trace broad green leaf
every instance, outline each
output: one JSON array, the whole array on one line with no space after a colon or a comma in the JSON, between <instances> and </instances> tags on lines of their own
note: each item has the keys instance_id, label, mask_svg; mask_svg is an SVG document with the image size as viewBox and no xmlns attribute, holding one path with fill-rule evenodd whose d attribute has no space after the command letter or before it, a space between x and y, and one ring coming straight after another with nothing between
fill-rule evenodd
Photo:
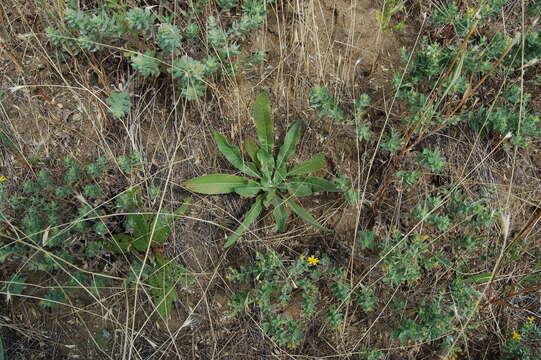
<instances>
[{"instance_id":1,"label":"broad green leaf","mask_svg":"<svg viewBox=\"0 0 541 360\"><path fill-rule=\"evenodd\" d=\"M316 177L308 177L304 178L293 178L296 179L302 179L303 182L311 185L313 193L326 192L341 192L342 190L334 183L328 180L322 178Z\"/></svg>"},{"instance_id":2,"label":"broad green leaf","mask_svg":"<svg viewBox=\"0 0 541 360\"><path fill-rule=\"evenodd\" d=\"M294 175L299 175L308 174L319 170L325 167L326 163L324 154L316 154L309 159L300 164L292 169L288 174L289 176Z\"/></svg>"},{"instance_id":3,"label":"broad green leaf","mask_svg":"<svg viewBox=\"0 0 541 360\"><path fill-rule=\"evenodd\" d=\"M260 162L260 168L265 178L270 179L272 175L275 165L274 159L273 159L272 155L262 148L257 152L257 156Z\"/></svg>"},{"instance_id":4,"label":"broad green leaf","mask_svg":"<svg viewBox=\"0 0 541 360\"><path fill-rule=\"evenodd\" d=\"M178 264L172 260L168 260L157 253L154 257L157 265L163 268L167 275L171 277L173 280L187 282L195 279L193 276L189 274L189 272L186 268L179 264Z\"/></svg>"},{"instance_id":5,"label":"broad green leaf","mask_svg":"<svg viewBox=\"0 0 541 360\"><path fill-rule=\"evenodd\" d=\"M308 223L317 228L325 231L329 231L331 230L327 228L318 223L316 219L306 210L294 201L290 199L286 199L285 201L288 206L300 217Z\"/></svg>"},{"instance_id":6,"label":"broad green leaf","mask_svg":"<svg viewBox=\"0 0 541 360\"><path fill-rule=\"evenodd\" d=\"M247 166L244 160L241 155L240 150L238 147L229 144L225 138L219 133L214 133L214 137L217 144L218 148L221 152L232 165L239 170L243 172L247 175L253 177L259 178L261 176L258 172Z\"/></svg>"},{"instance_id":7,"label":"broad green leaf","mask_svg":"<svg viewBox=\"0 0 541 360\"><path fill-rule=\"evenodd\" d=\"M280 169L286 165L287 161L290 156L294 151L299 142L300 138L300 128L302 123L299 119L299 121L295 122L288 131L285 137L284 142L280 148L277 158L276 164L276 168Z\"/></svg>"},{"instance_id":8,"label":"broad green leaf","mask_svg":"<svg viewBox=\"0 0 541 360\"><path fill-rule=\"evenodd\" d=\"M271 205L273 205L279 200L276 194L278 192L274 189L273 189L269 191L268 191L264 194L263 195L263 204L265 208L267 208Z\"/></svg>"},{"instance_id":9,"label":"broad green leaf","mask_svg":"<svg viewBox=\"0 0 541 360\"><path fill-rule=\"evenodd\" d=\"M149 214L139 214L131 214L127 215L127 222L129 225L129 230L133 235L134 238L139 238L144 236L148 233L149 229L149 224L153 217Z\"/></svg>"},{"instance_id":10,"label":"broad green leaf","mask_svg":"<svg viewBox=\"0 0 541 360\"><path fill-rule=\"evenodd\" d=\"M112 251L116 253L124 253L128 251L132 243L133 239L132 237L126 234L114 234L109 241L105 242L104 247L108 250Z\"/></svg>"},{"instance_id":11,"label":"broad green leaf","mask_svg":"<svg viewBox=\"0 0 541 360\"><path fill-rule=\"evenodd\" d=\"M213 174L209 175L206 175L189 180L183 183L184 187L191 191L199 193L212 195L217 194L225 194L233 192L235 188L247 183L248 179L239 176L223 174Z\"/></svg>"},{"instance_id":12,"label":"broad green leaf","mask_svg":"<svg viewBox=\"0 0 541 360\"><path fill-rule=\"evenodd\" d=\"M188 197L183 200L183 205L181 206L176 210L174 212L175 217L179 217L183 215L188 209L191 203L192 203L192 198L190 197Z\"/></svg>"},{"instance_id":13,"label":"broad green leaf","mask_svg":"<svg viewBox=\"0 0 541 360\"><path fill-rule=\"evenodd\" d=\"M308 196L313 194L312 187L312 185L306 182L305 182L303 178L292 178L294 179L290 179L286 182L286 186L288 191L292 196L299 197L303 197Z\"/></svg>"},{"instance_id":14,"label":"broad green leaf","mask_svg":"<svg viewBox=\"0 0 541 360\"><path fill-rule=\"evenodd\" d=\"M149 276L149 283L152 287L151 292L152 298L158 312L164 319L168 319L171 316L172 304L178 298L174 284L174 283L167 275L166 270L162 267Z\"/></svg>"},{"instance_id":15,"label":"broad green leaf","mask_svg":"<svg viewBox=\"0 0 541 360\"><path fill-rule=\"evenodd\" d=\"M150 233L145 234L145 235L135 239L134 238L131 247L134 249L141 252L145 252L147 251L149 247L150 237Z\"/></svg>"},{"instance_id":16,"label":"broad green leaf","mask_svg":"<svg viewBox=\"0 0 541 360\"><path fill-rule=\"evenodd\" d=\"M254 181L249 181L248 184L235 188L235 193L236 193L241 196L248 197L252 197L256 195L262 190L262 189L261 185Z\"/></svg>"},{"instance_id":17,"label":"broad green leaf","mask_svg":"<svg viewBox=\"0 0 541 360\"><path fill-rule=\"evenodd\" d=\"M273 177L273 181L275 184L279 184L283 182L286 179L287 175L287 170L285 166L280 167L282 168L276 168L275 173Z\"/></svg>"},{"instance_id":18,"label":"broad green leaf","mask_svg":"<svg viewBox=\"0 0 541 360\"><path fill-rule=\"evenodd\" d=\"M482 273L480 274L475 275L465 278L464 277L464 281L468 283L472 283L470 282L481 284L479 283L484 283L489 282L492 276L492 274L490 273Z\"/></svg>"},{"instance_id":19,"label":"broad green leaf","mask_svg":"<svg viewBox=\"0 0 541 360\"><path fill-rule=\"evenodd\" d=\"M191 202L192 198L188 198L184 200L184 204L174 212L170 214L167 209L164 209L162 214L157 215L149 221L149 231L147 235L147 241L152 237L152 244L161 244L165 242L169 237L175 220L175 216L179 216L183 214L188 208L188 207ZM153 233L154 222L156 222L155 228ZM134 246L136 249L136 242L134 242ZM144 252L147 246L145 246Z\"/></svg>"},{"instance_id":20,"label":"broad green leaf","mask_svg":"<svg viewBox=\"0 0 541 360\"><path fill-rule=\"evenodd\" d=\"M241 224L235 231L234 233L230 235L228 239L224 245L224 249L234 244L243 233L248 230L249 226L254 223L261 213L263 209L262 203L263 199L261 195L256 198L256 200L248 212L245 214Z\"/></svg>"},{"instance_id":21,"label":"broad green leaf","mask_svg":"<svg viewBox=\"0 0 541 360\"><path fill-rule=\"evenodd\" d=\"M257 157L257 152L259 151L259 147L254 138L248 137L245 142L245 147L246 151L252 160L252 161L257 163L258 162Z\"/></svg>"},{"instance_id":22,"label":"broad green leaf","mask_svg":"<svg viewBox=\"0 0 541 360\"><path fill-rule=\"evenodd\" d=\"M257 131L258 135L258 139L262 149L266 149L267 153L272 154L274 146L274 138L272 126L271 112L271 108L269 99L267 94L263 92L256 100L253 113L254 121Z\"/></svg>"},{"instance_id":23,"label":"broad green leaf","mask_svg":"<svg viewBox=\"0 0 541 360\"><path fill-rule=\"evenodd\" d=\"M276 222L278 230L281 232L284 232L286 228L287 221L289 216L289 213L284 205L282 200L281 199L277 199L277 200L274 204L274 208L272 214Z\"/></svg>"}]
</instances>

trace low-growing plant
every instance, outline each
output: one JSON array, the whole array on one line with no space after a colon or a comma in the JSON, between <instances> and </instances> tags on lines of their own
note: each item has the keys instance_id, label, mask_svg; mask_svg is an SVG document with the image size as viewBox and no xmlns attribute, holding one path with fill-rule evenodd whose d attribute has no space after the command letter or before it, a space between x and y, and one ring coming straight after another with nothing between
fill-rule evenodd
<instances>
[{"instance_id":1,"label":"low-growing plant","mask_svg":"<svg viewBox=\"0 0 541 360\"><path fill-rule=\"evenodd\" d=\"M391 26L392 17L404 8L405 2L404 0L384 0L384 4L382 10L377 10L376 15L376 19L381 31L398 31L402 30L407 26L403 23L399 23Z\"/></svg>"},{"instance_id":2,"label":"low-growing plant","mask_svg":"<svg viewBox=\"0 0 541 360\"><path fill-rule=\"evenodd\" d=\"M539 344L541 341L541 327L536 323L536 319L532 316L527 318L518 331L516 330L512 332L511 336L507 339L503 348L503 354L500 360L531 360L538 359L541 355L541 351Z\"/></svg>"},{"instance_id":3,"label":"low-growing plant","mask_svg":"<svg viewBox=\"0 0 541 360\"><path fill-rule=\"evenodd\" d=\"M63 173L57 174L47 169L39 170L35 179L30 179L24 182L22 190L9 186L9 180L0 183L0 195L2 199L0 207L0 264L9 261L19 261L24 264L19 273L14 274L5 288L9 296L20 295L24 289L32 285L25 283L26 278L23 274L28 271L36 271L62 274L61 269L68 268L76 261L74 246L79 246L72 240L84 234L91 239L108 232L107 226L100 218L101 211L94 206L104 201L100 180L111 167L107 159L101 158L85 166L68 156L64 161ZM68 273L69 280L67 285L57 284L51 287L40 303L46 306L54 305L62 302L67 292L75 288L98 289L103 287L108 283L106 278L77 271ZM95 238L85 243L85 256L91 258L97 256L102 247Z\"/></svg>"},{"instance_id":4,"label":"low-growing plant","mask_svg":"<svg viewBox=\"0 0 541 360\"><path fill-rule=\"evenodd\" d=\"M158 214L141 213L141 193L139 188L133 188L118 196L117 203L119 208L127 212L125 224L128 234L114 234L105 244L105 248L114 252L123 254L140 252L144 253L152 251L152 255L149 259L150 263L145 265L146 269L142 269L143 265L139 262L132 264L132 272L128 278L128 283L147 280L151 288L150 292L157 311L164 318L170 318L173 302L177 299L176 284L181 283L187 284L194 278L188 274L187 269L171 260L167 260L158 253L154 253L154 250L164 245L170 235L176 217L181 217L187 210L192 198L183 199L183 205L173 212L163 209L162 213Z\"/></svg>"},{"instance_id":5,"label":"low-growing plant","mask_svg":"<svg viewBox=\"0 0 541 360\"><path fill-rule=\"evenodd\" d=\"M225 138L217 132L213 135L220 151L233 166L249 177L224 174L214 174L201 176L184 182L183 186L192 191L204 194L219 194L236 193L242 196L251 198L255 197L255 201L250 209L244 216L240 225L228 238L224 246L232 246L244 232L254 223L265 208L273 207L272 214L279 232L285 231L289 215L288 208L312 226L322 230L329 230L323 226L307 211L299 205L295 198L308 196L321 192L336 192L341 191L334 183L319 177L306 177L302 176L323 169L326 165L324 154L318 154L292 168L288 169L287 164L288 160L293 153L300 139L301 121L295 122L288 131L276 157L273 152L275 147L270 103L267 94L262 94L256 100L253 117L258 136L259 144L253 139L249 138L246 143L246 149L251 161L244 160L238 147L229 144Z\"/></svg>"},{"instance_id":6,"label":"low-growing plant","mask_svg":"<svg viewBox=\"0 0 541 360\"><path fill-rule=\"evenodd\" d=\"M458 341L464 341L465 337L464 332L460 330L475 329L479 324L469 321L478 309L477 305L480 294L471 286L465 284L463 280L455 279L450 286L449 291L439 293L432 302L423 301L417 308L418 315L415 320L409 319L402 320L399 328L393 331L393 336L399 339L401 343L406 343L411 340L416 341L434 341L443 337L443 349L447 355L455 353L459 350ZM457 324L465 324L463 329Z\"/></svg>"},{"instance_id":7,"label":"low-growing plant","mask_svg":"<svg viewBox=\"0 0 541 360\"><path fill-rule=\"evenodd\" d=\"M67 8L60 12L50 11L51 22L58 25L46 28L48 39L60 49L75 56L83 50L95 52L118 48L127 48L123 54L131 58L131 66L144 77L156 77L167 71L176 82L183 96L188 100L194 100L204 95L209 77L222 71L231 76L240 67L241 61L237 58L240 54L238 41L242 39L265 22L269 0L247 0L242 3L240 18L232 22L228 29L224 29L218 17L209 15L206 19L206 44L201 44L200 51L186 53L185 40L194 43L202 31L194 16L200 13L207 1L189 1L189 11L183 11L184 18L172 20L172 15L157 16L151 8L128 7L109 2L99 5L95 10L84 10L73 2L68 2ZM113 116L118 117L125 113L124 97L116 96L109 99ZM217 4L225 10L236 6L236 1L224 0ZM176 56L182 53L182 57L178 60ZM115 103L123 106L116 107Z\"/></svg>"},{"instance_id":8,"label":"low-growing plant","mask_svg":"<svg viewBox=\"0 0 541 360\"><path fill-rule=\"evenodd\" d=\"M302 342L310 324L318 314L322 315L326 322L334 329L340 328L343 324L345 307L356 304L365 312L374 311L376 302L371 289L363 287L356 291L352 291L347 280L347 273L341 266L331 266L331 261L326 255L319 258L314 255L308 257L302 256L288 260L272 250L265 253L257 253L255 262L247 266L229 270L228 279L249 286L244 290L239 291L230 297L231 314L236 315L249 311L252 306L262 314L262 328L266 335L272 337L278 344L292 348L297 348ZM300 313L290 312L294 305L300 303ZM325 301L324 293L331 293L331 301Z\"/></svg>"},{"instance_id":9,"label":"low-growing plant","mask_svg":"<svg viewBox=\"0 0 541 360\"><path fill-rule=\"evenodd\" d=\"M113 118L117 119L122 117L128 114L132 105L129 94L124 92L114 92L106 99L106 103L109 105L109 109L113 117Z\"/></svg>"}]
</instances>

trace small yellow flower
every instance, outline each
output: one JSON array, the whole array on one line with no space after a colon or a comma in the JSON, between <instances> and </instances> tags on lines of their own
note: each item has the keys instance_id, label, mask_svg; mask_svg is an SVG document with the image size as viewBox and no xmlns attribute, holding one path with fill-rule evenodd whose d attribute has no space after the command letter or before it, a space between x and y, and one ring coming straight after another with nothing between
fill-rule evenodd
<instances>
[{"instance_id":1,"label":"small yellow flower","mask_svg":"<svg viewBox=\"0 0 541 360\"><path fill-rule=\"evenodd\" d=\"M521 334L515 331L513 331L512 336L512 338L516 340L520 340L521 338Z\"/></svg>"},{"instance_id":2,"label":"small yellow flower","mask_svg":"<svg viewBox=\"0 0 541 360\"><path fill-rule=\"evenodd\" d=\"M476 11L476 9L474 8L469 8L467 11L467 12L469 15L473 15Z\"/></svg>"},{"instance_id":3,"label":"small yellow flower","mask_svg":"<svg viewBox=\"0 0 541 360\"><path fill-rule=\"evenodd\" d=\"M533 324L535 319L533 318L535 317L528 317L527 319L528 323Z\"/></svg>"},{"instance_id":4,"label":"small yellow flower","mask_svg":"<svg viewBox=\"0 0 541 360\"><path fill-rule=\"evenodd\" d=\"M0 183L6 181L6 178L4 176L0 176Z\"/></svg>"},{"instance_id":5,"label":"small yellow flower","mask_svg":"<svg viewBox=\"0 0 541 360\"><path fill-rule=\"evenodd\" d=\"M307 258L308 263L313 266L317 265L320 261L318 258L313 255L311 255L311 256Z\"/></svg>"},{"instance_id":6,"label":"small yellow flower","mask_svg":"<svg viewBox=\"0 0 541 360\"><path fill-rule=\"evenodd\" d=\"M291 343L290 346L291 349L293 349L297 348L297 345L293 343Z\"/></svg>"}]
</instances>

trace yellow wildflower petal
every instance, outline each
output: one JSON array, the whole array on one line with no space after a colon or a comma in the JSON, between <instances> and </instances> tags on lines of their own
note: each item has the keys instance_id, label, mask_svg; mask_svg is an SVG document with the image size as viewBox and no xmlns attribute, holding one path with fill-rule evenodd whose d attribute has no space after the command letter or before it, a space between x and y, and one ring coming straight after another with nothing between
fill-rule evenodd
<instances>
[{"instance_id":1,"label":"yellow wildflower petal","mask_svg":"<svg viewBox=\"0 0 541 360\"><path fill-rule=\"evenodd\" d=\"M0 182L2 182L6 181L6 178L4 176L0 176Z\"/></svg>"},{"instance_id":2,"label":"yellow wildflower petal","mask_svg":"<svg viewBox=\"0 0 541 360\"><path fill-rule=\"evenodd\" d=\"M521 338L521 334L515 331L513 331L512 336L512 338L516 340L520 340Z\"/></svg>"},{"instance_id":3,"label":"yellow wildflower petal","mask_svg":"<svg viewBox=\"0 0 541 360\"><path fill-rule=\"evenodd\" d=\"M533 324L535 319L533 318L535 317L528 317L527 320L530 324Z\"/></svg>"},{"instance_id":4,"label":"yellow wildflower petal","mask_svg":"<svg viewBox=\"0 0 541 360\"><path fill-rule=\"evenodd\" d=\"M313 255L311 255L307 260L309 264L310 265L314 266L318 264L321 261L318 258Z\"/></svg>"}]
</instances>

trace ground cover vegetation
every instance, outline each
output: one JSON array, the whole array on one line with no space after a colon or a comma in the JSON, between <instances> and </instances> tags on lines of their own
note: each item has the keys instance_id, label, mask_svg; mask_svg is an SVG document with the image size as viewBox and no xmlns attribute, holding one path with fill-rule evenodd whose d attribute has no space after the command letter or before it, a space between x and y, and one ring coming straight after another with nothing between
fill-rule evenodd
<instances>
[{"instance_id":1,"label":"ground cover vegetation","mask_svg":"<svg viewBox=\"0 0 541 360\"><path fill-rule=\"evenodd\" d=\"M0 51L3 68L0 92L0 359L68 358L123 359L534 359L541 358L540 258L541 186L541 33L539 0L405 1L371 1L193 0L182 2L155 0L10 0L0 8Z\"/></svg>"}]
</instances>

